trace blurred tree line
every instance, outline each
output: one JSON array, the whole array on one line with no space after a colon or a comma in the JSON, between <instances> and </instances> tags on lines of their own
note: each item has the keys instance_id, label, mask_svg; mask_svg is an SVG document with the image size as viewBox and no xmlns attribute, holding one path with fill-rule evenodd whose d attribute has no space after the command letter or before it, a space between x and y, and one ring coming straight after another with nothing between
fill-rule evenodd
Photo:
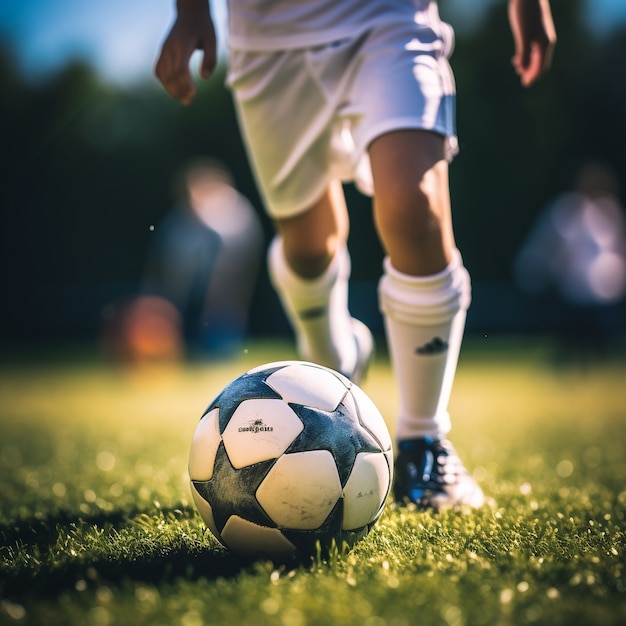
<instances>
[{"instance_id":1,"label":"blurred tree line","mask_svg":"<svg viewBox=\"0 0 626 626\"><path fill-rule=\"evenodd\" d=\"M8 49L0 50L0 119L3 155L1 173L1 276L3 289L0 326L3 342L96 336L105 306L135 292L153 227L173 205L172 183L184 165L199 155L218 158L232 171L237 186L262 214L262 207L244 152L230 96L224 85L224 69L200 87L196 102L186 108L171 100L156 82L125 89L104 84L90 67L77 62L36 85L21 77ZM552 197L570 188L577 166L592 158L607 162L626 183L626 30L613 32L608 38L595 37L581 20L581 0L554 0L553 7L559 40L551 74L529 90L521 88L509 62L513 51L504 2L496 4L478 30L467 32L459 28L452 63L457 78L460 151L451 168L451 184L458 242L477 288L482 284L510 285L512 260L535 217ZM364 288L364 302L372 307L383 255L371 224L369 200L347 188L353 219L351 241L354 280ZM279 330L278 307L263 271L253 304L252 332L269 333ZM446 15L444 2L441 13L454 24L454 15ZM269 221L262 216L269 241Z\"/></svg>"}]
</instances>

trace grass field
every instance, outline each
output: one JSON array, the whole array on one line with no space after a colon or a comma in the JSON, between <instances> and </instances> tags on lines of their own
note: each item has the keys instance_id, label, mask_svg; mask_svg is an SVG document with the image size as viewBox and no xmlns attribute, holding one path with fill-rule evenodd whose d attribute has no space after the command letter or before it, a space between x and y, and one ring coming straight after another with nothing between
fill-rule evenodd
<instances>
[{"instance_id":1,"label":"grass field","mask_svg":"<svg viewBox=\"0 0 626 626\"><path fill-rule=\"evenodd\" d=\"M550 346L538 341L476 338L465 343L451 405L454 427L452 440L492 501L472 515L419 513L389 505L375 528L352 552L291 570L263 562L244 562L221 549L197 516L189 495L186 468L190 439L203 409L227 382L249 367L268 361L293 357L289 345L252 344L241 358L234 362L124 371L103 365L95 355L81 353L3 360L0 364L0 624L79 626L198 626L209 624L301 626L316 625L405 626L438 624L454 626L489 624L626 625L625 522L626 498L626 364L601 362L590 368L552 368ZM395 393L387 359L381 355L363 387L387 417L395 413Z\"/></svg>"}]
</instances>

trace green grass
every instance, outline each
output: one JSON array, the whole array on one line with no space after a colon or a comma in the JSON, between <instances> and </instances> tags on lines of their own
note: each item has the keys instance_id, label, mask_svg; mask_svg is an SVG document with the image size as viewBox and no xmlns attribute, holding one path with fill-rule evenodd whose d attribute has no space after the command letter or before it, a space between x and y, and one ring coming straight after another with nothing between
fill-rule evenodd
<instances>
[{"instance_id":1,"label":"green grass","mask_svg":"<svg viewBox=\"0 0 626 626\"><path fill-rule=\"evenodd\" d=\"M451 438L493 502L473 514L427 514L389 506L369 536L348 553L291 570L263 562L245 562L222 549L205 528L191 503L186 474L187 457L193 431L205 406L226 383L252 365L293 356L289 346L254 344L237 362L191 365L178 369L147 368L134 372L111 369L89 355L3 361L0 365L0 624L128 626L196 626L214 624L301 626L342 624L365 626L519 624L626 624L625 528L626 494L626 369L623 363L599 363L590 368L553 369L548 345L536 342L477 339L468 342L460 363L451 406L454 426ZM389 364L382 354L363 387L387 417L395 413L396 400Z\"/></svg>"}]
</instances>

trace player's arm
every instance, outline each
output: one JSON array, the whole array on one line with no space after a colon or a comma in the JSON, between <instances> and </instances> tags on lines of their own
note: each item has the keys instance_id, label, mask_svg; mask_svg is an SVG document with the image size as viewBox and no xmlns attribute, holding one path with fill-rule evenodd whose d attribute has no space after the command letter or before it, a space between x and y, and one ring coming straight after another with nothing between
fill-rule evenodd
<instances>
[{"instance_id":1,"label":"player's arm","mask_svg":"<svg viewBox=\"0 0 626 626\"><path fill-rule=\"evenodd\" d=\"M203 56L200 68L200 76L205 79L210 77L216 65L216 38L215 29L209 7L208 0L176 0L177 17L162 46L155 68L155 74L170 95L184 104L189 104L195 95L196 89L189 67L190 58L196 49L202 50Z\"/></svg>"},{"instance_id":2,"label":"player's arm","mask_svg":"<svg viewBox=\"0 0 626 626\"><path fill-rule=\"evenodd\" d=\"M523 85L528 86L535 82L550 66L552 59L553 49L556 42L556 33L553 21L549 0L509 0L509 18L515 45L515 54L512 60L513 65L520 78Z\"/></svg>"}]
</instances>

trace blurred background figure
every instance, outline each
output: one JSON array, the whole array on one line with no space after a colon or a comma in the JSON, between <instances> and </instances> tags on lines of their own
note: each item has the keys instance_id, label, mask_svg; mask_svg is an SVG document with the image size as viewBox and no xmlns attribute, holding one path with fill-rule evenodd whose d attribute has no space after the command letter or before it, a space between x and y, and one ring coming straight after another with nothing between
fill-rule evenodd
<instances>
[{"instance_id":1,"label":"blurred background figure","mask_svg":"<svg viewBox=\"0 0 626 626\"><path fill-rule=\"evenodd\" d=\"M618 199L618 181L612 170L600 163L587 163L577 174L573 190L556 198L538 219L516 258L514 270L517 284L524 291L532 295L544 297L546 306L556 306L559 315L560 355L564 358L587 359L591 357L606 356L618 349L619 334L624 328L623 313L619 307L626 295L626 229L624 213Z\"/></svg>"},{"instance_id":2,"label":"blurred background figure","mask_svg":"<svg viewBox=\"0 0 626 626\"><path fill-rule=\"evenodd\" d=\"M164 298L175 306L181 317L184 341L191 352L206 352L213 355L228 356L239 349L247 329L249 311L264 248L264 239L260 220L248 200L235 189L230 173L218 162L206 160L194 162L184 170L177 184L179 201L155 228L146 263L142 292L143 296Z\"/></svg>"},{"instance_id":3,"label":"blurred background figure","mask_svg":"<svg viewBox=\"0 0 626 626\"><path fill-rule=\"evenodd\" d=\"M264 240L261 223L248 200L235 189L230 173L218 162L206 160L196 162L185 168L176 182L177 203L153 229L138 296L115 307L105 339L114 359L134 363L178 360L183 356L200 356L227 357L238 353L247 330L249 310L264 249Z\"/></svg>"}]
</instances>

